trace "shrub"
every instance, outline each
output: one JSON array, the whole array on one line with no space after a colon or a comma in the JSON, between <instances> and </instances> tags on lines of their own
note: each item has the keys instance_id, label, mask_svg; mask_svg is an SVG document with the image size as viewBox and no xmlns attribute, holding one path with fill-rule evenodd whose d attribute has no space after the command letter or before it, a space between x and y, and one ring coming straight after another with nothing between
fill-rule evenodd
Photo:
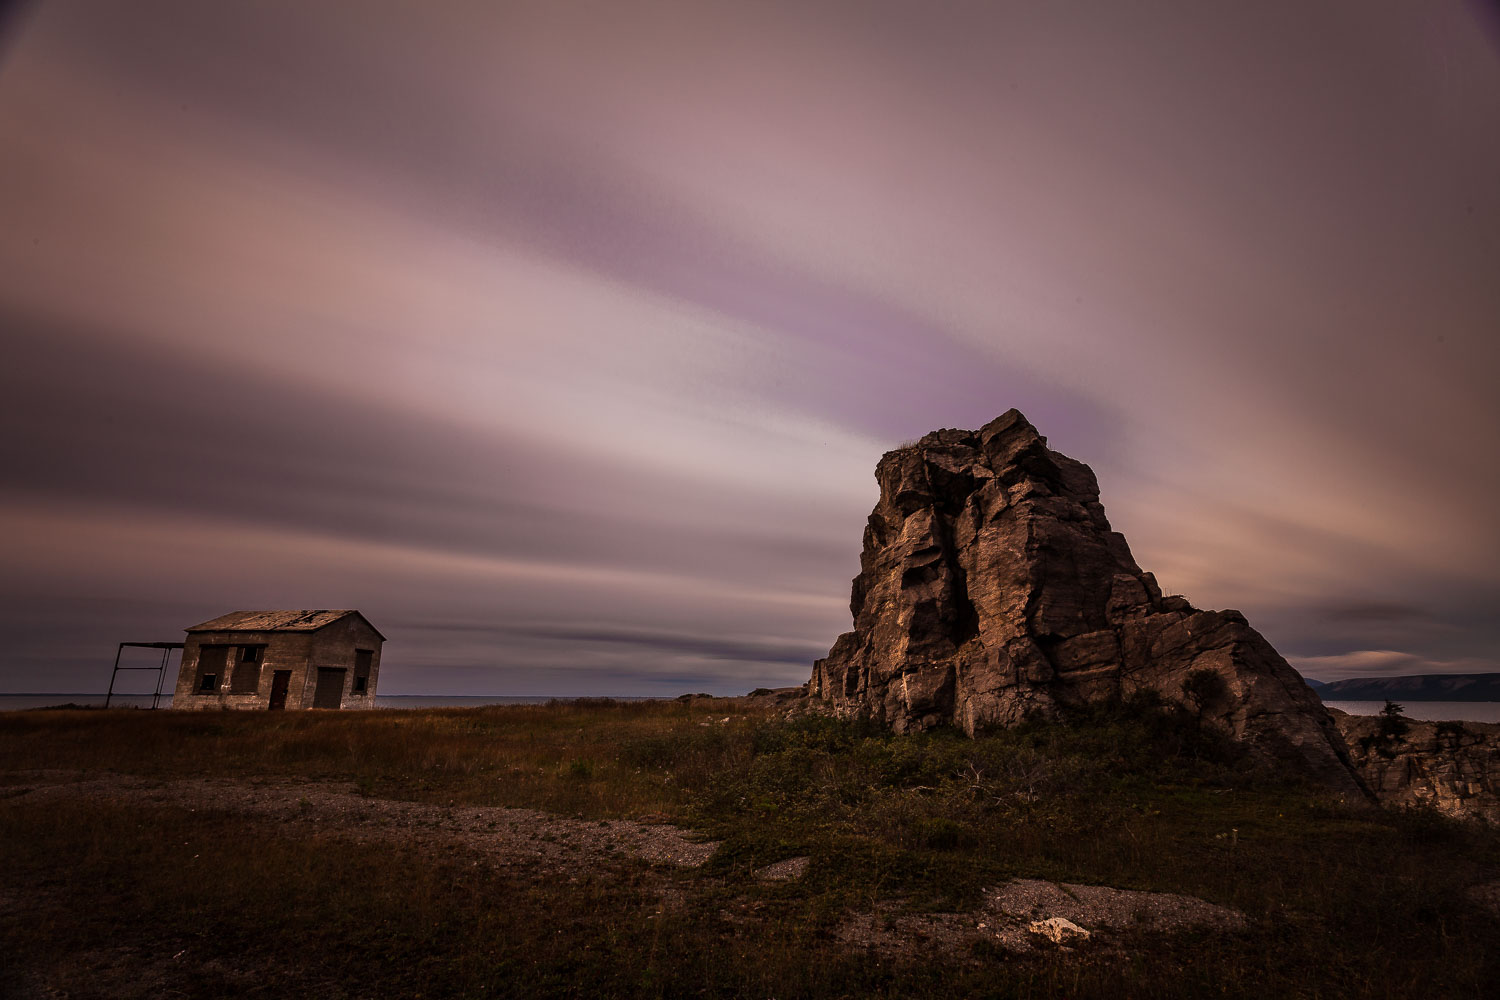
<instances>
[{"instance_id":1,"label":"shrub","mask_svg":"<svg viewBox=\"0 0 1500 1000\"><path fill-rule=\"evenodd\" d=\"M1230 695L1229 686L1221 674L1209 668L1200 668L1191 670L1181 685L1181 689L1200 722L1207 711L1223 704Z\"/></svg>"}]
</instances>

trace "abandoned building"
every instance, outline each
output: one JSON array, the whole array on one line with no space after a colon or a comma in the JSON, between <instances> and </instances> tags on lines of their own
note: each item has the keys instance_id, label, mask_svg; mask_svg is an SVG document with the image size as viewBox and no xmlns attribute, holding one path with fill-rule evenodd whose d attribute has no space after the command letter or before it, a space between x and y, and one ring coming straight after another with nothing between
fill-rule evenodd
<instances>
[{"instance_id":1,"label":"abandoned building","mask_svg":"<svg viewBox=\"0 0 1500 1000\"><path fill-rule=\"evenodd\" d=\"M383 635L357 610L279 610L232 612L188 628L172 704L173 709L349 709L374 707Z\"/></svg>"}]
</instances>

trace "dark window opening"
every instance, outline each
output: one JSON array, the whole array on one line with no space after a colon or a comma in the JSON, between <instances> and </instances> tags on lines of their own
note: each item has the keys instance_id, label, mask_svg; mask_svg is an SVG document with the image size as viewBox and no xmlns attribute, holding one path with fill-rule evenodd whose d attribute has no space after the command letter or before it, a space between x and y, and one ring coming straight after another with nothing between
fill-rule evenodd
<instances>
[{"instance_id":1,"label":"dark window opening","mask_svg":"<svg viewBox=\"0 0 1500 1000\"><path fill-rule=\"evenodd\" d=\"M226 645L205 645L200 649L197 667L197 680L195 688L196 693L213 693L217 691L219 679L223 674L227 663L230 647Z\"/></svg>"},{"instance_id":2,"label":"dark window opening","mask_svg":"<svg viewBox=\"0 0 1500 1000\"><path fill-rule=\"evenodd\" d=\"M261 668L264 658L265 645L241 645L239 649L238 661L230 675L230 694L256 694L259 688Z\"/></svg>"},{"instance_id":3,"label":"dark window opening","mask_svg":"<svg viewBox=\"0 0 1500 1000\"><path fill-rule=\"evenodd\" d=\"M351 694L364 694L368 692L369 676L372 667L373 650L357 649L355 653L355 670L352 682Z\"/></svg>"}]
</instances>

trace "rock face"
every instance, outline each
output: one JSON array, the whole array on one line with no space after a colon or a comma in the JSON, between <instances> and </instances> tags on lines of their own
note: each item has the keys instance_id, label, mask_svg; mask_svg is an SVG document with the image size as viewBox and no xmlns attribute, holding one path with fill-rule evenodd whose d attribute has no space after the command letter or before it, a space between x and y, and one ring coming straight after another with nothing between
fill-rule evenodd
<instances>
[{"instance_id":1,"label":"rock face","mask_svg":"<svg viewBox=\"0 0 1500 1000\"><path fill-rule=\"evenodd\" d=\"M1332 709L1336 724L1345 736L1355 768L1381 803L1401 807L1430 807L1445 815L1461 818L1479 818L1500 826L1500 725L1465 722L1429 722L1408 719L1405 736L1388 742L1382 754L1377 747L1379 719L1372 716L1354 716Z\"/></svg>"},{"instance_id":2,"label":"rock face","mask_svg":"<svg viewBox=\"0 0 1500 1000\"><path fill-rule=\"evenodd\" d=\"M903 732L954 723L968 732L1018 723L1030 713L1152 689L1180 701L1183 682L1195 671L1209 671L1223 679L1202 710L1255 750L1349 795L1362 795L1338 731L1315 693L1238 611L1197 611L1183 597L1163 596L1152 576L1138 567L1123 536L1109 528L1094 474L1086 465L1048 449L1045 440L1019 412L1011 410L977 431L939 430L883 456L876 471L881 496L865 527L861 571L851 589L854 630L839 637L827 657L815 663L808 694L840 715L868 714Z\"/></svg>"}]
</instances>

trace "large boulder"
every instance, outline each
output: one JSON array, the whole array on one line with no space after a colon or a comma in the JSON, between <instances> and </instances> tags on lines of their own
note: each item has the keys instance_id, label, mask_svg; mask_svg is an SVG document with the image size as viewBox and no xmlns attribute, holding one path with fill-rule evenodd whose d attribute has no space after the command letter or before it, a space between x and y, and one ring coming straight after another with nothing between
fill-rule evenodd
<instances>
[{"instance_id":1,"label":"large boulder","mask_svg":"<svg viewBox=\"0 0 1500 1000\"><path fill-rule=\"evenodd\" d=\"M1137 565L1123 536L1110 528L1089 466L1048 449L1045 438L1015 409L975 431L942 429L884 455L875 470L881 496L869 518L851 603L855 629L839 637L826 658L816 661L808 692L813 701L841 715L869 715L904 733L950 723L969 732L1014 724L1031 714L1150 689L1181 701L1184 683L1194 673L1203 714L1256 751L1344 793L1360 795L1342 738L1316 694L1238 611L1199 611L1182 597L1163 596L1154 578Z\"/></svg>"}]
</instances>

